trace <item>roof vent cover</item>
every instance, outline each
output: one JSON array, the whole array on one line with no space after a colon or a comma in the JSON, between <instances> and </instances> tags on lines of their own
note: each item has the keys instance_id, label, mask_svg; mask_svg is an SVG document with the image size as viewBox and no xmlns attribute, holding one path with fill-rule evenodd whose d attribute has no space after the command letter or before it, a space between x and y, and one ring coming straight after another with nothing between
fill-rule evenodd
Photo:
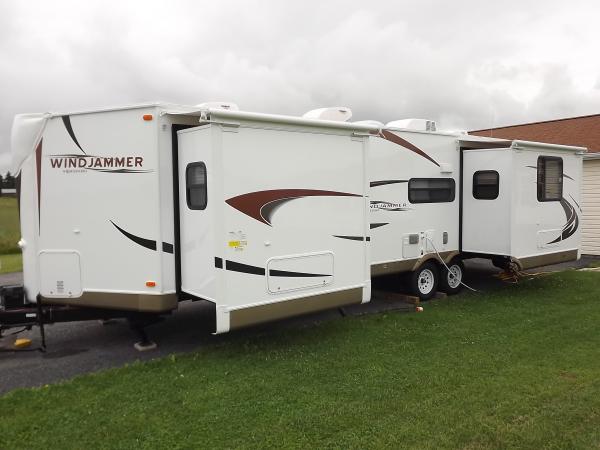
<instances>
[{"instance_id":1,"label":"roof vent cover","mask_svg":"<svg viewBox=\"0 0 600 450\"><path fill-rule=\"evenodd\" d=\"M328 120L345 122L349 120L352 116L352 112L350 108L344 107L330 107L326 108L321 108L312 110L305 113L302 117L304 118L311 119Z\"/></svg>"},{"instance_id":2,"label":"roof vent cover","mask_svg":"<svg viewBox=\"0 0 600 450\"><path fill-rule=\"evenodd\" d=\"M214 101L210 102L206 102L196 105L197 108L202 109L221 109L225 110L238 111L239 109L238 105L232 102L223 102Z\"/></svg>"},{"instance_id":3,"label":"roof vent cover","mask_svg":"<svg viewBox=\"0 0 600 450\"><path fill-rule=\"evenodd\" d=\"M386 124L386 128L394 128L414 130L420 131L435 132L436 130L436 122L432 120L412 118L413 119L406 119L391 121Z\"/></svg>"}]
</instances>

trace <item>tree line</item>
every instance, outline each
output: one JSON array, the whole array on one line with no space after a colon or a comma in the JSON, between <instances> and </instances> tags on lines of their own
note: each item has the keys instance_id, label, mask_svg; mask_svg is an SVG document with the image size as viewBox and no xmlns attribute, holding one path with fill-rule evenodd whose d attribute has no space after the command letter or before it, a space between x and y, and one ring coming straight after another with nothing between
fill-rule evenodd
<instances>
[{"instance_id":1,"label":"tree line","mask_svg":"<svg viewBox=\"0 0 600 450\"><path fill-rule=\"evenodd\" d=\"M9 172L7 172L3 177L0 173L0 188L5 189L15 189L16 187L16 177L15 177Z\"/></svg>"}]
</instances>

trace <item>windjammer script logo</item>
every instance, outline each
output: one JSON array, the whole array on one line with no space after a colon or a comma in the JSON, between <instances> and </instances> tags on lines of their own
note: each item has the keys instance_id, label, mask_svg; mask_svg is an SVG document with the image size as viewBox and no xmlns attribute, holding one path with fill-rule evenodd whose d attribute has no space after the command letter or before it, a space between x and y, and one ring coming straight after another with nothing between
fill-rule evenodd
<instances>
[{"instance_id":1,"label":"windjammer script logo","mask_svg":"<svg viewBox=\"0 0 600 450\"><path fill-rule=\"evenodd\" d=\"M408 207L406 203L402 203L382 201L370 201L370 207L371 211L382 211L380 210L389 211L408 211L413 208Z\"/></svg>"},{"instance_id":2,"label":"windjammer script logo","mask_svg":"<svg viewBox=\"0 0 600 450\"><path fill-rule=\"evenodd\" d=\"M143 168L144 160L143 156L125 156L111 157L88 155L58 154L60 155L49 155L51 168L61 170L66 173L72 173L85 172L89 170L112 173L146 173L153 172L153 170Z\"/></svg>"}]
</instances>

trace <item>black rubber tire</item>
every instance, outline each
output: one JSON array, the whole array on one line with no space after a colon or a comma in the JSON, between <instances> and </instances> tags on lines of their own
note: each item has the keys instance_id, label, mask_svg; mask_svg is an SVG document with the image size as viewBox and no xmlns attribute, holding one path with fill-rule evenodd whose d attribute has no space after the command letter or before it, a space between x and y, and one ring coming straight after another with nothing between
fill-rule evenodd
<instances>
[{"instance_id":1,"label":"black rubber tire","mask_svg":"<svg viewBox=\"0 0 600 450\"><path fill-rule=\"evenodd\" d=\"M437 265L431 261L427 261L421 265L418 269L412 272L410 278L410 287L413 294L423 300L429 300L436 294L439 281L439 271ZM430 285L425 293L424 291L425 283ZM421 284L421 290L419 287Z\"/></svg>"},{"instance_id":2,"label":"black rubber tire","mask_svg":"<svg viewBox=\"0 0 600 450\"><path fill-rule=\"evenodd\" d=\"M450 284L455 284L450 282L449 276L449 272L447 268L442 266L439 285L439 289L449 295L454 295L458 293L462 290L462 284L455 285L454 287ZM462 261L458 258L454 258L447 264L450 269L453 270L456 268L460 271L461 276L460 281L464 280L465 271L465 267Z\"/></svg>"}]
</instances>

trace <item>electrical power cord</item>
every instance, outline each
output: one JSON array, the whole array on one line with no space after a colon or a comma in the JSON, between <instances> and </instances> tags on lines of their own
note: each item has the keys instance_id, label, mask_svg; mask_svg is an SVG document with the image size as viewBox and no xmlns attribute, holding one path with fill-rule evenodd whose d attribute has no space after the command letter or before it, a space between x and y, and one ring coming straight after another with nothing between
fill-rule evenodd
<instances>
[{"instance_id":1,"label":"electrical power cord","mask_svg":"<svg viewBox=\"0 0 600 450\"><path fill-rule=\"evenodd\" d=\"M429 237L425 236L425 239L430 242L438 258L443 265L448 271L449 275L450 273L453 278L454 276L445 262L439 253L433 242ZM474 292L479 292L479 291L471 287L466 284L461 280L459 280L459 283L468 289Z\"/></svg>"}]
</instances>

